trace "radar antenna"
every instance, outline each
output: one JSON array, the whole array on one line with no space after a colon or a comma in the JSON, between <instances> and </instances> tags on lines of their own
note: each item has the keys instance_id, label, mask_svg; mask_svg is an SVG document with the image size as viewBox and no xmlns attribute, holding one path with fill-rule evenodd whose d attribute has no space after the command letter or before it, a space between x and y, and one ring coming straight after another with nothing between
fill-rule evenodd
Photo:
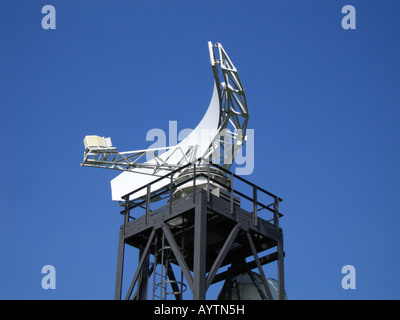
<instances>
[{"instance_id":1,"label":"radar antenna","mask_svg":"<svg viewBox=\"0 0 400 320\"><path fill-rule=\"evenodd\" d=\"M247 125L249 117L245 93L236 68L220 43L213 44L208 42L210 61L214 76L214 89L211 101L206 113L200 123L183 141L176 145L163 148L119 152L111 143L111 139L97 136L86 136L84 140L85 150L82 166L116 169L124 172L111 181L113 200L122 200L121 197L131 191L155 180L189 163L199 161L199 165L208 163L210 161L220 165L225 169L229 170L237 153L245 142ZM168 179L157 182L157 189L171 183Z\"/></svg>"},{"instance_id":2,"label":"radar antenna","mask_svg":"<svg viewBox=\"0 0 400 320\"><path fill-rule=\"evenodd\" d=\"M213 94L207 111L195 129L177 145L168 147L122 152L112 145L111 139L98 136L86 136L84 140L85 150L82 165L123 171L111 181L112 199L123 203L124 210L120 212L124 217L119 234L115 297L120 300L126 284L122 282L124 278L125 245L139 249L139 261L125 298L142 300L149 298L149 287L153 287L152 298L166 299L171 296L180 301L187 288L194 300L205 299L208 288L215 283L225 281L218 298L222 299L273 298L285 299L283 234L278 222L282 215L279 211L279 203L282 199L229 171L235 157L245 141L247 125L249 117L245 93L236 68L221 44L208 42L210 61L214 77ZM277 281L269 281L263 270L263 265L277 261ZM276 252L261 253L276 247ZM217 272L227 265L231 266L225 271ZM269 215L269 220L263 219L260 215ZM180 278L174 274L180 268ZM257 267L259 273L250 272ZM238 186L247 189L239 191Z\"/></svg>"}]
</instances>

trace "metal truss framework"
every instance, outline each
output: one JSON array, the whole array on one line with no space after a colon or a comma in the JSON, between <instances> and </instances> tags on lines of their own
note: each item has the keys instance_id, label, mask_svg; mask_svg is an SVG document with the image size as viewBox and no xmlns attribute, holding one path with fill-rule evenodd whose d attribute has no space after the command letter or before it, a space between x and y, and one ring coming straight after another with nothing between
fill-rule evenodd
<instances>
[{"instance_id":1,"label":"metal truss framework","mask_svg":"<svg viewBox=\"0 0 400 320\"><path fill-rule=\"evenodd\" d=\"M213 163L221 164L225 169L229 169L237 153L245 141L247 125L249 117L245 93L236 68L220 43L213 44L209 41L210 60L214 76L215 87L217 91L219 107L218 127L206 149L202 148L203 152L199 153L200 148L198 144L187 145L183 144L161 148L121 152L114 147L90 147L85 150L82 166L96 167L135 172L139 169L148 169L148 171L143 171L139 173L156 176L161 176L200 158L202 163L208 163L211 159ZM168 151L164 155L159 153L164 150ZM143 161L146 159L153 159L150 161Z\"/></svg>"},{"instance_id":2,"label":"metal truss framework","mask_svg":"<svg viewBox=\"0 0 400 320\"><path fill-rule=\"evenodd\" d=\"M225 197L217 196L212 192L209 186L200 189L196 187L196 177L200 176L207 177L209 183L212 178L204 173L200 173L193 179L193 192L186 197L177 199L169 198L167 204L154 210L150 210L151 197L160 196L148 193L145 199L129 200L138 190L126 195L125 209L120 213L124 215L124 223L120 228L115 295L115 299L130 299L147 300L149 292L149 278L153 276L153 290L152 298L166 299L168 294L172 294L177 300L183 299L183 292L189 287L194 300L206 300L206 292L212 284L225 280L219 299L229 298L226 293L230 290L230 279L241 273L257 268L262 280L264 290L253 280L261 299L273 299L262 265L277 261L278 287L278 299L285 299L283 233L279 225L279 203L282 199L230 172L225 171L231 181L231 185L220 185L225 191ZM136 271L126 292L122 292L122 286L125 250L127 244L140 250L139 260ZM234 179L249 185L253 189L251 197L233 188ZM241 208L234 200L238 197L252 202L253 210L249 212ZM172 263L180 268L186 284L173 273ZM272 219L266 221L258 215L262 209L272 214ZM267 205L260 202L261 195L271 199L272 203ZM157 268L163 269L164 273L158 283L156 280ZM259 257L262 252L276 247L276 252ZM133 212L138 209L144 210L145 214L135 218ZM222 266L230 266L226 271L218 272ZM172 196L172 189L161 191ZM247 257L253 257L253 261L245 262ZM151 185L142 187L150 191ZM160 288L160 294L154 293ZM196 173L196 163L193 169ZM193 165L187 165L181 170Z\"/></svg>"}]
</instances>

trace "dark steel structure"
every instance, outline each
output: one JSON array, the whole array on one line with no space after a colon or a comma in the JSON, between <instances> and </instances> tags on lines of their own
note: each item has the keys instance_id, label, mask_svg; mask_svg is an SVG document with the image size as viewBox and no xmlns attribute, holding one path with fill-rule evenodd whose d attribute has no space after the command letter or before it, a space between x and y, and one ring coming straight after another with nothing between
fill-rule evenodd
<instances>
[{"instance_id":1,"label":"dark steel structure","mask_svg":"<svg viewBox=\"0 0 400 320\"><path fill-rule=\"evenodd\" d=\"M285 299L283 234L279 224L279 204L283 199L217 165L210 164L201 166L195 163L184 166L159 179L169 178L171 182L168 187L152 191L152 187L158 180L151 183L124 196L124 223L120 226L115 295L115 299L166 299L169 295L178 300L183 299L184 292L190 290L194 300L205 300L207 291L212 284L225 280L219 299L229 299L227 293L231 288L231 279L241 273L257 268L265 290L261 290L259 282L253 281L262 299L273 299L262 265L277 261L278 299ZM125 250L127 245L139 249L139 259L136 270L127 290L123 292L123 281ZM132 195L144 188L148 191L146 197L132 200ZM185 179L179 182L173 178L186 171ZM211 173L217 171L224 176L225 180L218 179ZM275 252L259 256L269 248ZM242 208L244 201L250 206L250 210ZM219 271L223 266L230 266L224 271ZM177 192L181 186L186 192ZM270 215L268 220L259 216L266 216ZM249 256L252 261L246 261Z\"/></svg>"}]
</instances>

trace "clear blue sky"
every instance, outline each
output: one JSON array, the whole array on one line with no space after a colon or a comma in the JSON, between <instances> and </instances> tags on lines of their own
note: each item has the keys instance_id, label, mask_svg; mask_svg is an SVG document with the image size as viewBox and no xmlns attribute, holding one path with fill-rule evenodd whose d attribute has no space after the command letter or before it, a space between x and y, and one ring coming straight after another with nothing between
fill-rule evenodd
<instances>
[{"instance_id":1,"label":"clear blue sky","mask_svg":"<svg viewBox=\"0 0 400 320\"><path fill-rule=\"evenodd\" d=\"M111 201L110 180L117 175L117 171L79 167L83 156L83 137L89 134L111 136L119 151L147 148L146 132L153 128L167 129L169 120L178 120L178 129L192 128L201 120L211 96L213 80L206 41L221 42L238 68L247 96L250 116L249 127L255 130L255 172L246 178L283 198L281 209L285 215L281 222L284 231L286 291L289 299L400 299L400 259L399 255L400 195L399 109L400 93L400 2L396 0L366 0L240 1L236 0L202 1L114 1L4 0L0 2L0 138L1 144L0 213L0 299L112 299L114 295L118 232L122 220L118 205ZM348 4L356 7L356 30L345 30L341 28L342 7ZM56 9L56 30L43 30L41 7L51 3ZM41 268L48 263L56 268L56 290L43 290ZM350 264L356 268L356 290L343 290L341 268Z\"/></svg>"}]
</instances>

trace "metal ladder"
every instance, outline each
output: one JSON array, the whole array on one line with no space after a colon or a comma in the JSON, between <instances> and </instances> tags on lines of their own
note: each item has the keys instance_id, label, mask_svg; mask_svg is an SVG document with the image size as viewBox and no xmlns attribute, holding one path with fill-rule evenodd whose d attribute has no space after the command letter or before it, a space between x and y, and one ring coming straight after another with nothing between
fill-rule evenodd
<instances>
[{"instance_id":1,"label":"metal ladder","mask_svg":"<svg viewBox=\"0 0 400 320\"><path fill-rule=\"evenodd\" d=\"M154 245L154 262L153 283L152 300L167 300L169 295L173 295L179 299L183 299L183 294L186 290L187 286L183 281L183 273L181 270L180 281L175 279L174 280L173 272L171 264L175 258L170 246L166 245L165 236L166 235L162 234L161 243L161 247L157 249L158 238L157 236ZM168 288L169 284L172 288L172 290L168 292ZM180 249L182 253L183 250L183 242Z\"/></svg>"}]
</instances>

